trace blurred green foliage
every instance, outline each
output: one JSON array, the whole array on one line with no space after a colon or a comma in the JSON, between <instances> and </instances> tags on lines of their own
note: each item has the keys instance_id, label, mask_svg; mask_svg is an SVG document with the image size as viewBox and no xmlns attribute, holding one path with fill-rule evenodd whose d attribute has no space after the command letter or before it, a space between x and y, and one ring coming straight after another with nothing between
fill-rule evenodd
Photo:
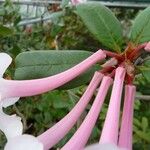
<instances>
[{"instance_id":1,"label":"blurred green foliage","mask_svg":"<svg viewBox=\"0 0 150 150\"><path fill-rule=\"evenodd\" d=\"M78 49L96 51L103 46L96 40L94 40L91 34L84 25L80 19L76 14L75 10L67 7L63 9L64 15L56 22L48 22L44 23L42 22L36 25L19 27L17 25L21 19L21 15L17 12L19 8L13 5L7 0L5 4L0 7L0 51L9 53L12 57L16 57L19 53L24 51L41 50L43 49L46 50ZM85 90L86 86L82 86L71 90L61 91L58 90L44 94L40 96L33 97L27 98L22 98L17 104L12 107L6 109L7 113L11 114L15 113L19 115L22 119L24 126L24 132L29 134L38 135L50 127L57 122L67 114L73 107L79 99ZM150 102L136 100L135 103L134 126L134 150L146 150L150 149ZM130 10L112 9L113 11L118 17L122 24L124 28L124 36L127 37L129 32L129 27L131 26L133 17L137 14L137 10ZM93 131L92 135L90 138L89 143L93 143L98 141L104 120L107 110L108 105L107 102L104 105L98 121L96 126ZM57 147L61 147L73 134L77 129L90 108L91 105L89 104L83 115L71 131L54 149ZM13 77L14 63L12 65L5 75L7 77ZM0 134L0 149L3 149L4 144L6 140L3 134Z\"/></svg>"}]
</instances>

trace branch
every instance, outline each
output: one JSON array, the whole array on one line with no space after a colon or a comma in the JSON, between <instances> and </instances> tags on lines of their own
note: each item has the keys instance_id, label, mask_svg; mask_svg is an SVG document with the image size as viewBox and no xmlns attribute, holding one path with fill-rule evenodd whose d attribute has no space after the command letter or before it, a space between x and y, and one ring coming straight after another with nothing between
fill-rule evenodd
<instances>
[{"instance_id":1,"label":"branch","mask_svg":"<svg viewBox=\"0 0 150 150\"><path fill-rule=\"evenodd\" d=\"M141 100L145 100L150 101L150 95L137 95L134 97Z\"/></svg>"}]
</instances>

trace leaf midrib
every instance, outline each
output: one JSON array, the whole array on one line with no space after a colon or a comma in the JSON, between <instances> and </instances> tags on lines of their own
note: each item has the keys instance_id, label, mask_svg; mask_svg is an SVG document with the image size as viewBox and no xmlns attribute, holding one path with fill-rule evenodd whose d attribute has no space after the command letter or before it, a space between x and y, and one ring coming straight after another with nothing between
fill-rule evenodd
<instances>
[{"instance_id":1,"label":"leaf midrib","mask_svg":"<svg viewBox=\"0 0 150 150\"><path fill-rule=\"evenodd\" d=\"M96 13L97 15L98 13L98 15L101 19L104 25L109 32L108 32L111 38L112 39L115 46L116 49L117 47L116 51L120 52L120 47L116 42L114 39L113 35L111 34L111 30L109 30L109 26L108 28L107 24L103 18L102 16L101 18L101 16L98 12L94 10Z\"/></svg>"},{"instance_id":2,"label":"leaf midrib","mask_svg":"<svg viewBox=\"0 0 150 150\"><path fill-rule=\"evenodd\" d=\"M30 65L26 65L19 67L18 67L15 69L19 69L31 67L38 67L49 66L53 66L51 65L55 66L59 66L60 65L61 66L66 65L70 66L68 65L76 65L78 63L62 63L64 64L60 63L58 64L42 64Z\"/></svg>"}]
</instances>

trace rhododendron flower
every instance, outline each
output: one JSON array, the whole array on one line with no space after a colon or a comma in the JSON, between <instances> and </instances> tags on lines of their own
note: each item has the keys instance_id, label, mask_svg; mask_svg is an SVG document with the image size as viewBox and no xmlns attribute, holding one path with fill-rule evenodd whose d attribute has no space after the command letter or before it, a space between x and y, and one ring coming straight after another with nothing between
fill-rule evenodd
<instances>
[{"instance_id":1,"label":"rhododendron flower","mask_svg":"<svg viewBox=\"0 0 150 150\"><path fill-rule=\"evenodd\" d=\"M90 146L89 146L83 150L126 150L124 149L118 148L116 145L112 144L94 144Z\"/></svg>"},{"instance_id":2,"label":"rhododendron flower","mask_svg":"<svg viewBox=\"0 0 150 150\"><path fill-rule=\"evenodd\" d=\"M98 118L100 112L106 96L110 87L113 82L113 86L107 114L102 131L100 140L98 144L87 147L85 150L132 150L132 131L133 109L134 100L135 92L135 86L128 84L125 87L125 93L123 113L122 118L122 122L119 135L119 125L120 107L124 82L126 76L131 75L129 68L132 66L126 66L126 62L119 65L123 67L118 67L119 60L114 57L102 65L104 69L99 72L95 72L95 73L89 85L84 93L78 102L70 112L66 116L53 126L49 129L37 137L30 135L22 134L23 126L19 117L13 116L9 116L3 113L2 107L7 107L13 104L20 99L14 97L21 96L29 96L39 94L56 88L70 81L85 71L98 61L105 58L106 56L103 51L100 50L82 62L75 66L63 72L53 76L41 79L30 80L20 81L13 81L7 80L2 78L3 74L11 62L11 58L7 55L3 53L0 54L1 58L3 55L3 61L1 62L0 75L1 73L0 86L0 94L1 98L0 103L1 108L0 111L0 129L3 131L7 138L7 143L5 146L4 150L15 150L19 147L19 150L47 150L51 148L61 140L71 129L75 124L85 109L90 100L94 94L99 84L100 84L97 94L93 103L87 115L82 123L79 128L72 137L60 150L83 150L90 136ZM114 78L114 83L113 80L113 76Z\"/></svg>"},{"instance_id":3,"label":"rhododendron flower","mask_svg":"<svg viewBox=\"0 0 150 150\"><path fill-rule=\"evenodd\" d=\"M69 141L61 150L73 150L77 149L79 150L83 149L88 140L96 122L99 115L99 113L101 109L107 93L109 88L112 83L112 79L109 77L104 77L100 86L98 93L92 106L88 114L78 130L76 132L72 138Z\"/></svg>"},{"instance_id":4,"label":"rhododendron flower","mask_svg":"<svg viewBox=\"0 0 150 150\"><path fill-rule=\"evenodd\" d=\"M43 146L42 143L41 143L33 136L24 134L24 135L17 136L13 138L9 139L5 146L4 150L43 150Z\"/></svg>"},{"instance_id":5,"label":"rhododendron flower","mask_svg":"<svg viewBox=\"0 0 150 150\"><path fill-rule=\"evenodd\" d=\"M132 150L132 131L133 115L134 99L136 91L136 87L132 85L126 85L125 88L125 92L124 105L122 119L121 127L120 132L118 145L120 146L118 147L124 148L128 150Z\"/></svg>"},{"instance_id":6,"label":"rhododendron flower","mask_svg":"<svg viewBox=\"0 0 150 150\"><path fill-rule=\"evenodd\" d=\"M23 128L21 120L21 118L15 115L11 115L11 116L8 115L3 112L3 107L5 108L12 105L20 99L18 98L13 98L3 99L2 101L1 97L2 93L0 89L0 130L3 131L7 138L8 139L10 139L11 138L22 134ZM0 83L3 79L3 75L5 71L10 64L12 59L11 58L11 57L4 53L0 53Z\"/></svg>"},{"instance_id":7,"label":"rhododendron flower","mask_svg":"<svg viewBox=\"0 0 150 150\"><path fill-rule=\"evenodd\" d=\"M23 136L22 133L23 127L21 122L21 118L16 116L16 115L9 116L3 113L2 108L3 107L7 107L11 105L12 105L20 99L18 98L11 98L9 97L19 96L27 96L31 95L38 94L37 91L41 93L45 88L50 90L57 87L62 85L75 77L83 72L101 59L105 58L105 54L100 50L96 55L91 56L87 59L69 70L68 70L63 73L50 77L43 79L32 80L26 81L14 81L6 80L2 78L0 80L0 97L1 95L0 105L1 109L0 114L0 128L4 133L6 136L8 140L8 142L5 149L9 149L9 147L13 147L11 145L15 140L20 139L22 144L20 146L27 141L28 141L28 138ZM12 60L10 56L4 53L0 53L1 66L0 71L1 76L3 76L3 74L7 68L10 64ZM93 94L92 94L97 86L99 82L96 81L100 81L102 77L101 73L97 73L99 77L98 77L92 80L96 80L95 84L92 83L91 87L89 89L93 88L93 92L88 90L87 94L89 95L89 99L87 99L87 103L88 102ZM76 116L80 116L80 115L84 109L83 104L82 106L81 104L81 112ZM76 121L78 117L77 118L73 118L74 122L71 126L70 130ZM38 84L41 87L42 83L45 86L43 87L39 89ZM14 149L19 146L16 144L14 144ZM47 81L52 82L50 86L49 86ZM55 80L57 81L53 80L56 79L58 78L61 80ZM22 89L20 92L20 88L22 88ZM24 93L28 93L26 94L24 95ZM82 101L85 99L84 97ZM66 78L67 75L67 80ZM28 91L29 93L26 92ZM77 108L76 111L78 110Z\"/></svg>"},{"instance_id":8,"label":"rhododendron flower","mask_svg":"<svg viewBox=\"0 0 150 150\"><path fill-rule=\"evenodd\" d=\"M101 136L100 141L100 143L105 143L116 144L117 146L118 139L119 121L120 108L122 92L123 88L124 80L126 72L124 68L120 67L119 66L116 70L116 72L113 87L108 110L104 125Z\"/></svg>"},{"instance_id":9,"label":"rhododendron flower","mask_svg":"<svg viewBox=\"0 0 150 150\"><path fill-rule=\"evenodd\" d=\"M39 136L38 137L39 141L41 141L43 143L44 147L44 149L48 149L55 145L58 142L66 135L75 124L81 115L84 110L91 99L94 93L94 92L99 84L103 76L104 75L99 72L95 72L95 73L89 85L83 95L73 109L61 120L52 127ZM48 139L50 140L47 140Z\"/></svg>"},{"instance_id":10,"label":"rhododendron flower","mask_svg":"<svg viewBox=\"0 0 150 150\"><path fill-rule=\"evenodd\" d=\"M40 79L20 81L10 80L1 79L0 82L0 86L1 98L4 99L14 97L20 97L31 96L44 93L45 92L55 89L61 86L70 81L84 72L88 69L93 65L106 57L106 54L101 50L98 51L83 61L75 66L61 73L48 77ZM0 55L0 60L2 56L3 57L4 56Z\"/></svg>"},{"instance_id":11,"label":"rhododendron flower","mask_svg":"<svg viewBox=\"0 0 150 150\"><path fill-rule=\"evenodd\" d=\"M80 3L84 3L88 1L86 0L71 0L72 5L76 5Z\"/></svg>"}]
</instances>

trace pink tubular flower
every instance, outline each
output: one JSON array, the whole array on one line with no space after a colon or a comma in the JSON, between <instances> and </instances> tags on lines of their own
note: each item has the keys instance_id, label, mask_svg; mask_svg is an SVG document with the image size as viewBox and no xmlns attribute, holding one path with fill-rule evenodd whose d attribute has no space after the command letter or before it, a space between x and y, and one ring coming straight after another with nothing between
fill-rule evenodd
<instances>
[{"instance_id":1,"label":"pink tubular flower","mask_svg":"<svg viewBox=\"0 0 150 150\"><path fill-rule=\"evenodd\" d=\"M21 120L22 119L14 114L15 115L8 115L3 112L3 108L5 108L12 105L18 101L20 99L18 98L13 98L5 99L5 101L1 99L3 98L1 96L2 94L0 91L0 129L6 136L7 140L9 140L9 139L22 134L23 128ZM3 80L3 75L7 68L10 64L12 60L11 57L4 53L0 53L0 80Z\"/></svg>"},{"instance_id":2,"label":"pink tubular flower","mask_svg":"<svg viewBox=\"0 0 150 150\"><path fill-rule=\"evenodd\" d=\"M43 150L43 146L35 137L28 135L22 135L23 131L23 125L20 117L16 116L16 114L10 115L8 115L3 112L3 108L5 108L14 104L15 103L20 99L18 98L13 98L1 99L1 96L2 94L0 90L0 129L5 135L7 139L7 142L5 148L4 146L4 150L18 150L16 149L23 150ZM10 64L12 60L11 57L4 53L0 53L0 80L4 80L3 77L3 75L7 68Z\"/></svg>"},{"instance_id":3,"label":"pink tubular flower","mask_svg":"<svg viewBox=\"0 0 150 150\"><path fill-rule=\"evenodd\" d=\"M62 139L69 131L74 125L82 113L92 97L103 76L101 73L97 72L94 75L94 76L90 83L85 92L79 101L76 105L65 117L52 127L45 132L36 138L40 141L42 142L44 146L44 150L48 150L49 149Z\"/></svg>"},{"instance_id":4,"label":"pink tubular flower","mask_svg":"<svg viewBox=\"0 0 150 150\"><path fill-rule=\"evenodd\" d=\"M22 134L23 130L22 121L21 123L21 118L19 117L14 114L15 115L8 115L3 112L3 105L0 104L0 129L5 135L7 139L8 140L14 137ZM0 100L1 102L1 98Z\"/></svg>"},{"instance_id":5,"label":"pink tubular flower","mask_svg":"<svg viewBox=\"0 0 150 150\"><path fill-rule=\"evenodd\" d=\"M150 43L149 41L145 47L145 50L149 52L150 52Z\"/></svg>"},{"instance_id":6,"label":"pink tubular flower","mask_svg":"<svg viewBox=\"0 0 150 150\"><path fill-rule=\"evenodd\" d=\"M118 148L116 145L112 144L94 144L92 145L91 145L84 149L85 150L126 150L124 149Z\"/></svg>"},{"instance_id":7,"label":"pink tubular flower","mask_svg":"<svg viewBox=\"0 0 150 150\"><path fill-rule=\"evenodd\" d=\"M101 66L103 67L110 67L114 66L118 64L118 60L117 59L113 57L114 58L112 58L106 62L106 63Z\"/></svg>"},{"instance_id":8,"label":"pink tubular flower","mask_svg":"<svg viewBox=\"0 0 150 150\"><path fill-rule=\"evenodd\" d=\"M61 73L45 78L32 80L18 81L10 80L0 79L0 88L1 98L4 99L12 97L21 97L37 95L43 93L57 88L70 81L84 72L88 69L93 65L106 57L105 53L101 50L100 50L95 53L77 65ZM0 54L0 58L1 60L1 56Z\"/></svg>"},{"instance_id":9,"label":"pink tubular flower","mask_svg":"<svg viewBox=\"0 0 150 150\"><path fill-rule=\"evenodd\" d=\"M134 101L136 89L136 87L131 85L126 85L125 88L125 94L124 105L122 119L121 127L120 132L119 140L119 144L118 144L120 148L126 148L128 150L132 150L132 127L133 117Z\"/></svg>"},{"instance_id":10,"label":"pink tubular flower","mask_svg":"<svg viewBox=\"0 0 150 150\"><path fill-rule=\"evenodd\" d=\"M100 141L100 143L105 143L116 144L117 146L118 136L118 131L119 117L120 107L122 92L123 86L125 75L126 73L124 68L120 67L119 66L116 70L115 79L114 78L114 83L111 96L108 110L104 125L101 136Z\"/></svg>"},{"instance_id":11,"label":"pink tubular flower","mask_svg":"<svg viewBox=\"0 0 150 150\"><path fill-rule=\"evenodd\" d=\"M77 5L77 4L86 2L88 0L71 0L72 5Z\"/></svg>"},{"instance_id":12,"label":"pink tubular flower","mask_svg":"<svg viewBox=\"0 0 150 150\"><path fill-rule=\"evenodd\" d=\"M104 77L103 79L97 95L93 104L88 114L83 122L80 127L74 135L69 141L61 150L82 150L87 142L94 126L99 115L99 113L101 109L102 105L104 101L109 88L112 83L112 79L109 77Z\"/></svg>"}]
</instances>

